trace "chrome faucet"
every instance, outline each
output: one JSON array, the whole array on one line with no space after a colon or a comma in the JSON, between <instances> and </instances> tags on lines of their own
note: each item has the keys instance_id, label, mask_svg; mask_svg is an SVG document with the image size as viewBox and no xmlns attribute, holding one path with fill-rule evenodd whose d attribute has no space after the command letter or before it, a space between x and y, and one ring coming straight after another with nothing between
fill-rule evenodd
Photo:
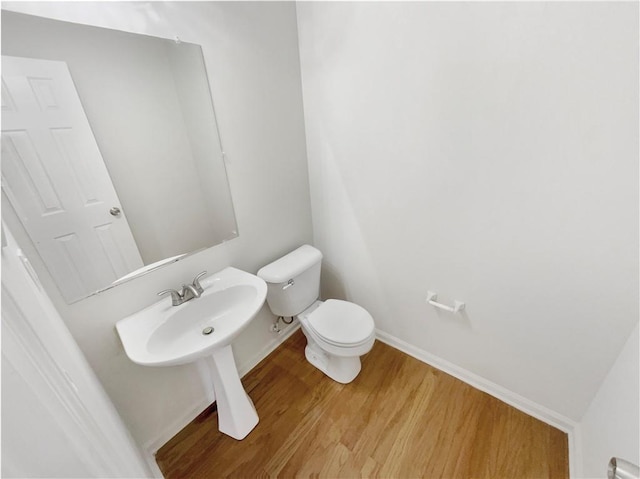
<instances>
[{"instance_id":1,"label":"chrome faucet","mask_svg":"<svg viewBox=\"0 0 640 479\"><path fill-rule=\"evenodd\" d=\"M171 294L172 304L174 306L180 305L194 298L199 298L204 291L204 290L199 281L207 272L203 271L196 276L191 284L183 284L181 290L170 289L164 290L156 294L159 296L169 293Z\"/></svg>"},{"instance_id":2,"label":"chrome faucet","mask_svg":"<svg viewBox=\"0 0 640 479\"><path fill-rule=\"evenodd\" d=\"M201 294L196 288L193 284L183 284L182 288L182 292L183 302L185 302L191 299L196 298L200 298Z\"/></svg>"}]
</instances>

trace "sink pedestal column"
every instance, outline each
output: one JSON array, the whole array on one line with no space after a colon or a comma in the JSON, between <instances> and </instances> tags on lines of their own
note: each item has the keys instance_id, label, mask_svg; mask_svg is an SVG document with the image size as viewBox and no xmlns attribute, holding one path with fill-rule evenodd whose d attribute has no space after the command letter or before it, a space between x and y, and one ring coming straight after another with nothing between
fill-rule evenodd
<instances>
[{"instance_id":1,"label":"sink pedestal column","mask_svg":"<svg viewBox=\"0 0 640 479\"><path fill-rule=\"evenodd\" d=\"M252 401L243 388L236 367L231 346L230 344L212 353L209 363L212 373L212 379L217 405L219 427L220 431L238 440L245 438L254 427L258 424L259 420L257 413Z\"/></svg>"}]
</instances>

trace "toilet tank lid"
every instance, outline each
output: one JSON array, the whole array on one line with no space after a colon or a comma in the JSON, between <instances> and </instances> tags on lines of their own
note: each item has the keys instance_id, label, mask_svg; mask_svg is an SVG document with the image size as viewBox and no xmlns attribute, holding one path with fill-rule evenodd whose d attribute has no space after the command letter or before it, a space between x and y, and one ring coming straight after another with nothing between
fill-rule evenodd
<instances>
[{"instance_id":1,"label":"toilet tank lid","mask_svg":"<svg viewBox=\"0 0 640 479\"><path fill-rule=\"evenodd\" d=\"M284 283L298 275L322 260L322 253L317 249L309 245L304 245L275 261L263 267L257 272L257 276L269 283Z\"/></svg>"}]
</instances>

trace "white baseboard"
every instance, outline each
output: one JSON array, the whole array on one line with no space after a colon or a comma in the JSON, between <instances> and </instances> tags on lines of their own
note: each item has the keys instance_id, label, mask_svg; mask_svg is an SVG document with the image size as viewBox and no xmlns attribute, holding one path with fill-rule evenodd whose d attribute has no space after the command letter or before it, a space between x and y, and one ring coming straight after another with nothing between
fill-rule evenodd
<instances>
[{"instance_id":1,"label":"white baseboard","mask_svg":"<svg viewBox=\"0 0 640 479\"><path fill-rule=\"evenodd\" d=\"M275 350L295 332L300 328L300 324L296 319L294 322L282 329L275 339L266 345L252 357L247 360L242 364L238 366L238 370L240 377L244 377L249 372L261 361Z\"/></svg>"},{"instance_id":2,"label":"white baseboard","mask_svg":"<svg viewBox=\"0 0 640 479\"><path fill-rule=\"evenodd\" d=\"M151 464L156 464L155 459L155 455L160 448L185 427L204 410L210 405L209 401L207 397L202 397L195 403L183 414L171 421L160 433L157 437L149 441L143 445L143 451L147 457L147 461Z\"/></svg>"},{"instance_id":3,"label":"white baseboard","mask_svg":"<svg viewBox=\"0 0 640 479\"><path fill-rule=\"evenodd\" d=\"M158 436L143 445L143 453L149 465L157 478L163 478L155 460L155 455L160 447L166 443L185 427L204 410L212 403L208 397L200 397L192 406L189 410L168 424ZM278 336L274 335L274 339L268 343L254 355L238 366L239 377L243 377L296 331L301 327L298 321L294 321L292 324L282 329Z\"/></svg>"},{"instance_id":4,"label":"white baseboard","mask_svg":"<svg viewBox=\"0 0 640 479\"><path fill-rule=\"evenodd\" d=\"M469 385L490 395L541 421L546 423L568 434L569 448L569 456L570 478L575 479L581 476L581 446L579 432L577 423L569 418L486 379L478 375L412 345L381 330L376 330L376 337L382 342L391 346L464 382Z\"/></svg>"},{"instance_id":5,"label":"white baseboard","mask_svg":"<svg viewBox=\"0 0 640 479\"><path fill-rule=\"evenodd\" d=\"M144 458L152 472L152 477L155 479L164 479L164 476L157 463L155 459L155 455L150 454L149 451L144 451Z\"/></svg>"}]
</instances>

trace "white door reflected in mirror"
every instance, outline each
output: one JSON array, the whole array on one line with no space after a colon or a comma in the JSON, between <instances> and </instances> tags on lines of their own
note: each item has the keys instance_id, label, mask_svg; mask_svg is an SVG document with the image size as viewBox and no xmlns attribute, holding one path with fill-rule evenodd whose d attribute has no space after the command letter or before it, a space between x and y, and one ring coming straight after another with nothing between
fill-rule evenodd
<instances>
[{"instance_id":1,"label":"white door reflected in mirror","mask_svg":"<svg viewBox=\"0 0 640 479\"><path fill-rule=\"evenodd\" d=\"M4 191L52 276L65 297L85 296L134 270L145 266L126 218L119 208L109 209L109 205L120 203L65 62L2 56L2 93L3 103L2 126L2 175Z\"/></svg>"}]
</instances>

